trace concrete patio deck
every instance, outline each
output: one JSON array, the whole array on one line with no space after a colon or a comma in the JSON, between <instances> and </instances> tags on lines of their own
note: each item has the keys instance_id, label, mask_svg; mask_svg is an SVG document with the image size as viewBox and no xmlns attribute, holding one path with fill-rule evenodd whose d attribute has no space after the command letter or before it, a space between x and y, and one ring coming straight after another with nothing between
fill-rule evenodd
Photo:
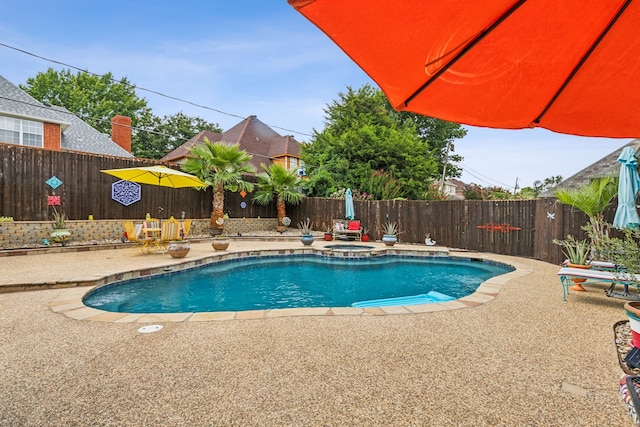
<instances>
[{"instance_id":1,"label":"concrete patio deck","mask_svg":"<svg viewBox=\"0 0 640 427\"><path fill-rule=\"evenodd\" d=\"M486 254L467 254L516 265L522 274L513 274L485 301L432 312L377 313L270 316L249 320L172 322L159 318L126 322L79 320L56 311L55 301L81 289L60 288L0 293L0 363L3 379L0 386L0 425L131 426L162 425L403 425L510 426L516 425L609 426L633 426L617 390L621 373L613 340L613 323L625 319L622 300L607 298L597 285L562 302L562 288L556 275L558 266L533 260ZM91 283L103 277L139 269L165 268L179 262L163 255L144 255L134 248L0 257L0 287L67 286L75 282ZM303 246L299 242L241 241L232 241L231 250L291 249ZM194 244L189 257L208 257L213 252L208 242ZM162 330L144 335L137 331L150 321L164 325ZM425 247L396 245L400 249Z\"/></svg>"}]
</instances>

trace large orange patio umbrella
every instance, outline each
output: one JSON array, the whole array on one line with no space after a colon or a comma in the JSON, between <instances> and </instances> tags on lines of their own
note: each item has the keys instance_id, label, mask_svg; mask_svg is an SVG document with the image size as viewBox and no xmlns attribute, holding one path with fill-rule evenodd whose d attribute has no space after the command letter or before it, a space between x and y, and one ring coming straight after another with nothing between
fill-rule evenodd
<instances>
[{"instance_id":1,"label":"large orange patio umbrella","mask_svg":"<svg viewBox=\"0 0 640 427\"><path fill-rule=\"evenodd\" d=\"M629 138L640 136L640 11L640 3L627 0L493 0L471 1L439 0L287 0L293 7L323 31L379 85L395 108L469 125L509 129L540 127L563 133L588 136Z\"/></svg>"}]
</instances>

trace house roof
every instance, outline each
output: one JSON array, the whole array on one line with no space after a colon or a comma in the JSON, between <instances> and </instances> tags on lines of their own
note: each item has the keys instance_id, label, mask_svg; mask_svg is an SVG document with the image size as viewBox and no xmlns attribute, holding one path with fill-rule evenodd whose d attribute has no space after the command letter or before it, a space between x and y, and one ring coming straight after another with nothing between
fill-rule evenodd
<instances>
[{"instance_id":1,"label":"house roof","mask_svg":"<svg viewBox=\"0 0 640 427\"><path fill-rule=\"evenodd\" d=\"M178 162L182 159L188 156L190 148L201 143L204 143L204 140L207 139L211 142L218 142L222 137L223 134L209 131L201 131L201 132L160 159L161 161L168 162Z\"/></svg>"},{"instance_id":2,"label":"house roof","mask_svg":"<svg viewBox=\"0 0 640 427\"><path fill-rule=\"evenodd\" d=\"M60 124L63 129L70 125L69 119L53 109L53 108L38 101L0 75L0 115L36 121Z\"/></svg>"},{"instance_id":3,"label":"house roof","mask_svg":"<svg viewBox=\"0 0 640 427\"><path fill-rule=\"evenodd\" d=\"M111 140L109 136L101 133L89 125L65 108L57 106L50 106L40 102L4 78L0 75L0 116L6 116L48 123L60 124L61 130L61 149L122 157L133 157L133 155Z\"/></svg>"},{"instance_id":4,"label":"house roof","mask_svg":"<svg viewBox=\"0 0 640 427\"><path fill-rule=\"evenodd\" d=\"M61 148L66 150L123 157L135 157L130 153L112 140L109 135L101 133L92 127L75 115L62 107L55 106L51 108L59 109L67 114L71 125L62 133L61 144Z\"/></svg>"},{"instance_id":5,"label":"house roof","mask_svg":"<svg viewBox=\"0 0 640 427\"><path fill-rule=\"evenodd\" d=\"M160 160L171 162L178 162L189 154L189 149L195 145L203 142L205 137L212 142L222 142L230 144L239 144L240 148L253 156L251 162L259 172L261 164L269 164L273 159L284 156L300 157L300 144L292 135L282 136L252 115L221 134L207 131L203 131L165 156Z\"/></svg>"},{"instance_id":6,"label":"house roof","mask_svg":"<svg viewBox=\"0 0 640 427\"><path fill-rule=\"evenodd\" d=\"M591 179L606 176L618 176L620 169L620 165L617 160L623 148L629 146L633 147L637 157L640 146L640 139L635 139L630 142L622 146L599 160L564 180L554 187L546 191L541 195L544 197L551 197L558 188L573 189L588 183Z\"/></svg>"}]
</instances>

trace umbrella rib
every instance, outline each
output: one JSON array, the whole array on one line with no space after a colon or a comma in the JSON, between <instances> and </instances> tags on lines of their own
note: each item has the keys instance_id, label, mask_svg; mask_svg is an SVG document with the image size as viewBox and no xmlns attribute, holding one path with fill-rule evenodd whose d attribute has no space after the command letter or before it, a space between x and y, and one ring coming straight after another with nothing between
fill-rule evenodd
<instances>
[{"instance_id":1,"label":"umbrella rib","mask_svg":"<svg viewBox=\"0 0 640 427\"><path fill-rule=\"evenodd\" d=\"M406 107L432 83L438 79L441 75L447 71L460 59L465 56L467 52L473 48L503 22L507 19L528 0L521 0L517 2L488 27L481 32L463 49L453 58L424 83L402 103ZM431 62L432 63L447 56L448 52L445 55Z\"/></svg>"},{"instance_id":2,"label":"umbrella rib","mask_svg":"<svg viewBox=\"0 0 640 427\"><path fill-rule=\"evenodd\" d=\"M539 125L543 117L560 96L592 54L609 32L613 26L622 15L631 2L631 0L626 0L621 6L618 11L603 30L599 36L584 55L579 62L573 69L566 79L556 92L542 111L532 123L535 125Z\"/></svg>"}]
</instances>

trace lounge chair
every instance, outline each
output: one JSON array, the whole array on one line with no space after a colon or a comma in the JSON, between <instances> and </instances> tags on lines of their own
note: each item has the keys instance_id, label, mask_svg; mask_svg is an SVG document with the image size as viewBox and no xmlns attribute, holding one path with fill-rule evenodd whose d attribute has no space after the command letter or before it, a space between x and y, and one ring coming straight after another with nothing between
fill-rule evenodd
<instances>
[{"instance_id":1,"label":"lounge chair","mask_svg":"<svg viewBox=\"0 0 640 427\"><path fill-rule=\"evenodd\" d=\"M640 300L640 296L638 293L630 294L628 289L630 285L638 288L638 283L640 283L640 277L619 271L611 270L605 270L587 269L568 267L562 267L557 274L560 278L563 289L563 300L566 301L573 278L581 278L587 280L582 284L591 283L610 283L609 288L605 290L606 296L633 300ZM617 285L623 285L623 291L621 292L614 290Z\"/></svg>"},{"instance_id":2,"label":"lounge chair","mask_svg":"<svg viewBox=\"0 0 640 427\"><path fill-rule=\"evenodd\" d=\"M144 251L145 245L145 239L142 234L142 230L143 224L134 224L134 222L130 220L125 220L124 222L125 234L128 241L134 244Z\"/></svg>"}]
</instances>

